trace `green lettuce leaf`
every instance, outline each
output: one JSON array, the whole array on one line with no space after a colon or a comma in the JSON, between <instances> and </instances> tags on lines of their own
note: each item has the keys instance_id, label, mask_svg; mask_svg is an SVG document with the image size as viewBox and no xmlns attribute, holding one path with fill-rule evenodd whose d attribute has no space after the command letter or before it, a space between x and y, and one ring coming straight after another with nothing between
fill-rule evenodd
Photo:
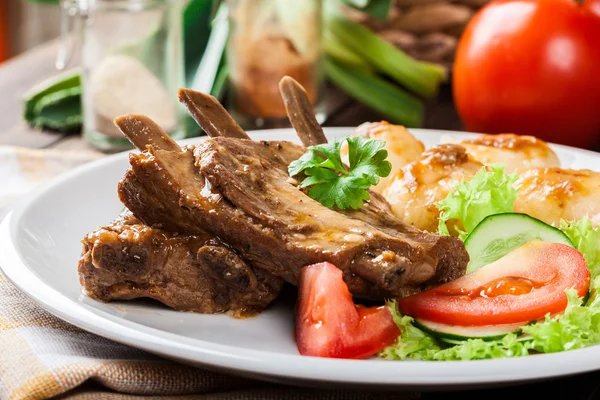
<instances>
[{"instance_id":1,"label":"green lettuce leaf","mask_svg":"<svg viewBox=\"0 0 600 400\"><path fill-rule=\"evenodd\" d=\"M571 289L567 291L569 302L564 314L553 317L547 316L544 322L523 327L523 332L531 336L534 349L541 352L548 353L582 348L594 344L600 343L600 297L596 295L600 285L600 278L596 278L591 284L592 296L584 306L583 298L578 298L575 290Z\"/></svg>"},{"instance_id":2,"label":"green lettuce leaf","mask_svg":"<svg viewBox=\"0 0 600 400\"><path fill-rule=\"evenodd\" d=\"M553 316L548 316L543 320L522 327L521 337L513 333L505 335L501 340L487 341L479 339L470 339L456 345L448 345L414 326L412 317L399 314L396 301L390 301L387 305L391 310L394 320L400 329L401 334L395 343L380 352L381 357L393 360L413 359L438 361L451 360L471 360L525 356L532 353L550 353L577 349L600 343L600 239L600 230L588 217L579 221L569 222L561 221L561 228L585 257L592 276L589 299L577 298L577 293L572 289L566 290L568 305L563 313ZM442 212L440 220L440 233L449 234L447 223L451 220L458 220L461 229L457 229L461 238L466 237L479 222L489 215L506 212L513 212L517 193L513 186L518 176L506 174L503 167L491 166L480 170L470 182L461 182L447 198L437 204Z\"/></svg>"},{"instance_id":3,"label":"green lettuce leaf","mask_svg":"<svg viewBox=\"0 0 600 400\"><path fill-rule=\"evenodd\" d=\"M596 227L589 218L584 218L584 219L574 222L561 221L561 229L564 231L575 246L584 256L591 274L593 278L594 278L600 275L600 228Z\"/></svg>"},{"instance_id":4,"label":"green lettuce leaf","mask_svg":"<svg viewBox=\"0 0 600 400\"><path fill-rule=\"evenodd\" d=\"M507 174L502 166L491 165L482 168L469 182L464 181L458 184L455 189L443 200L436 204L441 212L438 230L442 234L449 234L447 222L451 220L459 220L463 227L455 227L462 240L486 217L490 215L507 212L514 212L514 203L517 198L517 190L512 186L519 177L515 174Z\"/></svg>"},{"instance_id":5,"label":"green lettuce leaf","mask_svg":"<svg viewBox=\"0 0 600 400\"><path fill-rule=\"evenodd\" d=\"M390 309L394 321L400 329L401 333L395 344L384 349L378 356L391 360L417 359L428 360L432 359L433 355L441 350L440 346L431 335L412 325L413 317L402 315L398 310L397 304L396 300L391 300L385 305Z\"/></svg>"},{"instance_id":6,"label":"green lettuce leaf","mask_svg":"<svg viewBox=\"0 0 600 400\"><path fill-rule=\"evenodd\" d=\"M499 340L493 341L485 341L481 339L470 339L461 344L447 348L433 354L431 360L443 361L458 360L474 360L504 358L519 357L528 355L533 343L527 341L520 341L516 334L510 333Z\"/></svg>"},{"instance_id":7,"label":"green lettuce leaf","mask_svg":"<svg viewBox=\"0 0 600 400\"><path fill-rule=\"evenodd\" d=\"M387 305L392 314L393 318L402 333L394 344L381 351L379 356L390 360L403 360L408 359L438 361L463 360L470 360L515 357L528 355L533 342L519 340L516 334L509 334L500 340L494 341L484 341L480 339L470 339L460 344L445 348L430 335L414 326L411 317L400 314L397 307L396 301L389 301Z\"/></svg>"},{"instance_id":8,"label":"green lettuce leaf","mask_svg":"<svg viewBox=\"0 0 600 400\"><path fill-rule=\"evenodd\" d=\"M597 294L600 287L600 277L593 280L591 287L591 295L587 302L577 296L576 292L571 289L567 290L568 305L564 313L552 317L548 316L542 321L522 327L523 336L519 337L515 334L508 334L498 341L484 341L480 339L470 339L460 344L444 348L430 335L412 325L413 318L399 314L395 301L387 303L392 313L394 320L402 332L395 344L386 348L380 353L381 357L393 360L415 359L444 361L451 360L469 360L516 357L524 356L533 352L550 353L578 349L600 343L600 298Z\"/></svg>"}]
</instances>

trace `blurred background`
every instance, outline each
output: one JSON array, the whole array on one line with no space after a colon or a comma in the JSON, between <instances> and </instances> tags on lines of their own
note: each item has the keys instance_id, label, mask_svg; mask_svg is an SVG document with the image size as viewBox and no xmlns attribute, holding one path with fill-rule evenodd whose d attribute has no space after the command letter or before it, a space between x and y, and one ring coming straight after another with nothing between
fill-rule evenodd
<instances>
[{"instance_id":1,"label":"blurred background","mask_svg":"<svg viewBox=\"0 0 600 400\"><path fill-rule=\"evenodd\" d=\"M600 141L600 122L591 105L596 101L593 72L599 52L590 40L600 27L600 18L596 0L521 1L520 11L489 0L0 0L0 68L25 55L39 54L44 49L46 55L34 64L18 68L53 68L53 74L31 74L29 86L17 88L24 121L32 130L80 135L94 149L111 152L131 148L112 124L113 117L132 112L148 114L177 139L203 134L175 98L178 87L186 87L215 95L245 129L275 128L289 126L277 85L283 75L290 75L304 86L320 122L327 126L355 126L367 121L382 120L409 127L500 133L532 134L549 141L594 149ZM561 19L576 13L581 20L565 34ZM505 35L503 22L517 18L522 20L519 30ZM545 18L530 19L527 8L530 4ZM457 55L461 42L465 50ZM25 80L25 70L18 77Z\"/></svg>"},{"instance_id":2,"label":"blurred background","mask_svg":"<svg viewBox=\"0 0 600 400\"><path fill-rule=\"evenodd\" d=\"M371 27L381 31L382 36L394 43L426 59L450 61L456 44L456 40L469 19L479 7L489 0L442 0L437 3L446 3L445 6L418 8L432 2L427 0L398 0L393 2L388 21L381 21L361 13L355 13L355 17ZM0 24L2 41L0 49L3 61L49 40L58 37L60 32L60 11L53 0L42 1L18 0L0 0L1 19ZM439 35L426 36L417 43L417 35L435 34ZM407 8L413 8L406 19ZM428 13L431 21L425 22ZM424 22L417 27L419 19Z\"/></svg>"},{"instance_id":3,"label":"blurred background","mask_svg":"<svg viewBox=\"0 0 600 400\"><path fill-rule=\"evenodd\" d=\"M26 0L0 0L0 8L1 12L0 29L2 29L0 47L0 60L2 61L15 56L23 52L58 36L60 27L60 12L58 7L54 4L32 3Z\"/></svg>"}]
</instances>

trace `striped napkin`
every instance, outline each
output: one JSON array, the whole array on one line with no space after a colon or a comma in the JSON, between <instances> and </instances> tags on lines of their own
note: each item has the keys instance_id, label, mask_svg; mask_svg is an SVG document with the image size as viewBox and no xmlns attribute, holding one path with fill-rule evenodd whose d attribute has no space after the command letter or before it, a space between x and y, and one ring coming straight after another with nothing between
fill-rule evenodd
<instances>
[{"instance_id":1,"label":"striped napkin","mask_svg":"<svg viewBox=\"0 0 600 400\"><path fill-rule=\"evenodd\" d=\"M147 353L100 337L77 328L57 318L38 307L19 291L0 272L0 398L13 400L58 398L83 400L158 399L203 399L226 400L259 399L296 399L351 400L416 399L420 396L415 393L377 393L358 391L333 391L298 388L264 383L212 372L168 361ZM0 174L3 180L0 186L0 216L7 206L47 179L101 156L97 153L67 152L52 150L34 150L0 146Z\"/></svg>"}]
</instances>

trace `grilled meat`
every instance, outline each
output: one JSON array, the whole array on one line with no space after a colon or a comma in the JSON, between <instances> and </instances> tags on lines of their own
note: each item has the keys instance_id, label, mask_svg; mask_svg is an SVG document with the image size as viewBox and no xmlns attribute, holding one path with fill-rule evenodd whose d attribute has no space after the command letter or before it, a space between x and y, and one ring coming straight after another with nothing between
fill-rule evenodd
<instances>
[{"instance_id":1,"label":"grilled meat","mask_svg":"<svg viewBox=\"0 0 600 400\"><path fill-rule=\"evenodd\" d=\"M242 211L263 227L274 233L264 249L256 249L254 238L239 237L226 230L216 233L237 249L251 247L243 253L255 263L294 284L303 266L322 261L328 261L342 269L351 292L359 296L400 296L416 291L421 284L438 284L461 276L468 257L461 242L455 238L424 233L402 222L380 207L377 201L367 203L359 210L347 210L340 212L329 209L307 196L287 174L287 164L303 155L304 148L278 142L256 142L224 138L205 140L195 151L197 165L204 176L238 211ZM377 294L364 282L372 284L387 293Z\"/></svg>"},{"instance_id":2,"label":"grilled meat","mask_svg":"<svg viewBox=\"0 0 600 400\"><path fill-rule=\"evenodd\" d=\"M124 215L109 225L95 230L83 238L84 250L79 262L80 282L88 296L102 301L123 300L138 298L153 298L175 309L207 313L259 311L267 307L279 294L283 281L264 271L252 267L237 254L212 235L198 232L194 235L176 235L144 225L132 215Z\"/></svg>"},{"instance_id":3,"label":"grilled meat","mask_svg":"<svg viewBox=\"0 0 600 400\"><path fill-rule=\"evenodd\" d=\"M144 118L144 132L164 138L147 138L145 152L130 155L131 168L119 185L119 198L135 215L147 224L171 231L198 233L208 230L235 249L254 265L296 285L301 267L315 262L330 261L344 271L344 278L352 293L361 297L379 299L391 296L404 296L456 278L463 274L469 258L461 242L451 237L423 233L403 223L391 215L385 201L377 195L360 210L339 212L326 208L306 195L287 174L287 166L306 151L303 147L287 142L254 142L226 132L232 129L230 120L211 108L212 137L195 148L185 148L175 152L171 146L154 146L169 137L155 124ZM139 116L126 116L115 121L127 136L139 135ZM184 101L205 101L208 96L183 89L179 97ZM197 120L203 118L200 107L188 104L188 109L198 112ZM132 140L143 151L143 146Z\"/></svg>"},{"instance_id":4,"label":"grilled meat","mask_svg":"<svg viewBox=\"0 0 600 400\"><path fill-rule=\"evenodd\" d=\"M384 190L383 195L390 204L395 215L419 229L435 232L438 228L440 212L437 203L447 197L457 184L463 181L469 181L484 165L468 155L463 147L455 144L443 144L429 149L422 153L420 159L402 167L392 179L388 187Z\"/></svg>"}]
</instances>

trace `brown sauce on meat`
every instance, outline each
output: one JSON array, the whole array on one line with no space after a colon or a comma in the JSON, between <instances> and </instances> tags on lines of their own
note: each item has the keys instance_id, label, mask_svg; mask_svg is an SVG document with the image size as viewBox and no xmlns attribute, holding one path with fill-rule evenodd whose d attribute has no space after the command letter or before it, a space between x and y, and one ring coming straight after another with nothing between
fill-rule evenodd
<instances>
[{"instance_id":1,"label":"brown sauce on meat","mask_svg":"<svg viewBox=\"0 0 600 400\"><path fill-rule=\"evenodd\" d=\"M236 319L248 319L256 317L262 313L258 310L254 309L250 309L246 310L235 310L229 311L225 314Z\"/></svg>"}]
</instances>

